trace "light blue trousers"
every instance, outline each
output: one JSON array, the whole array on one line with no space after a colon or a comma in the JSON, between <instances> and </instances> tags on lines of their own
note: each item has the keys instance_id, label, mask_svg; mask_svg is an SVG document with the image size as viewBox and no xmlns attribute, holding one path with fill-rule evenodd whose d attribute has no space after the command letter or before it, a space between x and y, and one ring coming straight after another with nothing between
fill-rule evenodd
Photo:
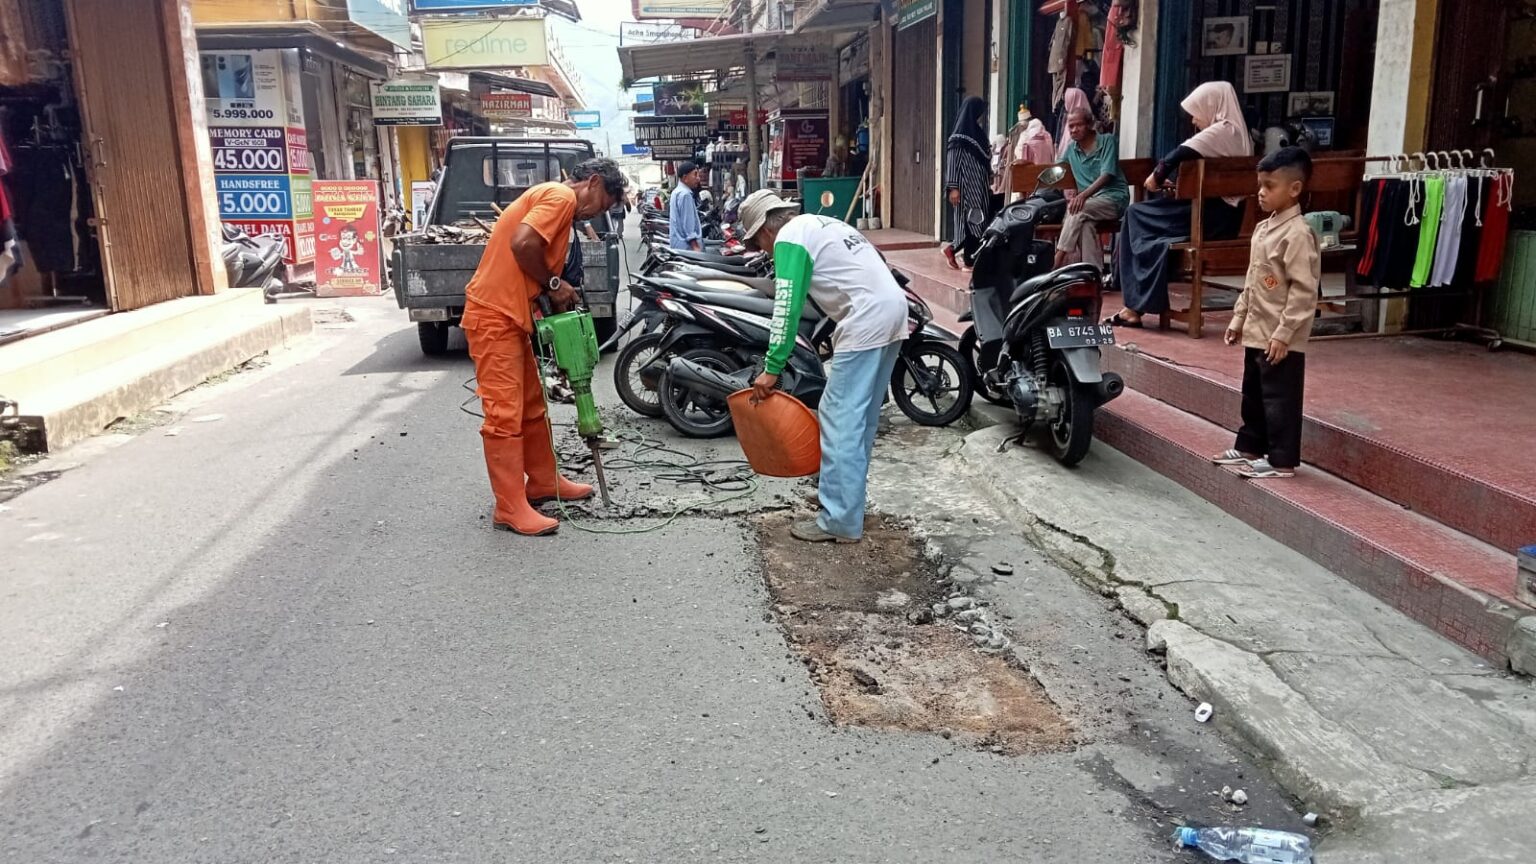
<instances>
[{"instance_id":1,"label":"light blue trousers","mask_svg":"<svg viewBox=\"0 0 1536 864\"><path fill-rule=\"evenodd\" d=\"M831 361L828 383L819 404L821 459L819 485L820 511L817 522L821 529L835 535L857 539L863 535L867 477L883 399L902 345L894 343L885 347L835 354Z\"/></svg>"}]
</instances>

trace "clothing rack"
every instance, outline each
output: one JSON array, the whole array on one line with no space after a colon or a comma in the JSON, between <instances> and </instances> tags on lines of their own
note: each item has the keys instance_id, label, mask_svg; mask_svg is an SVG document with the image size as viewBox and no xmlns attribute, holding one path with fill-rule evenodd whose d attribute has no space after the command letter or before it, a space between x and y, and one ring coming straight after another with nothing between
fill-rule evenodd
<instances>
[{"instance_id":1,"label":"clothing rack","mask_svg":"<svg viewBox=\"0 0 1536 864\"><path fill-rule=\"evenodd\" d=\"M1360 238L1362 250L1354 275L1377 290L1353 295L1360 299L1433 299L1471 298L1471 321L1378 335L1467 333L1496 347L1503 341L1498 332L1480 325L1485 286L1497 279L1513 204L1513 169L1496 167L1496 153L1490 148L1479 154L1471 150L1418 152L1365 158L1367 163L1386 163L1387 171L1367 176L1362 191Z\"/></svg>"}]
</instances>

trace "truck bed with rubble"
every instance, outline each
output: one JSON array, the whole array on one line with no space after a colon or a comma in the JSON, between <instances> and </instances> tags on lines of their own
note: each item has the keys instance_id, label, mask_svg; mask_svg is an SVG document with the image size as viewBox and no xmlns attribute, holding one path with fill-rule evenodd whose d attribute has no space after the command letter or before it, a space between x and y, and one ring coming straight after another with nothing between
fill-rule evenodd
<instances>
[{"instance_id":1,"label":"truck bed with rubble","mask_svg":"<svg viewBox=\"0 0 1536 864\"><path fill-rule=\"evenodd\" d=\"M425 222L411 233L395 237L391 265L397 302L417 324L422 351L432 356L446 352L450 327L459 326L465 301L464 292L479 263L498 212L534 185L567 176L576 165L594 155L591 143L577 139L521 139L494 137L458 137L449 141L443 172ZM613 331L619 272L617 239L610 233L604 216L593 222L600 240L582 239L585 296L601 339Z\"/></svg>"}]
</instances>

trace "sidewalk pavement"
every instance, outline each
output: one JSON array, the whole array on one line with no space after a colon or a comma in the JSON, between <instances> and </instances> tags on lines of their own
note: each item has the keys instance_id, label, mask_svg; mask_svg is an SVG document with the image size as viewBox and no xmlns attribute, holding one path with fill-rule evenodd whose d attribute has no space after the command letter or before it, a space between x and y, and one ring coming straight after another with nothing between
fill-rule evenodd
<instances>
[{"instance_id":1,"label":"sidewalk pavement","mask_svg":"<svg viewBox=\"0 0 1536 864\"><path fill-rule=\"evenodd\" d=\"M1215 721L1267 760L1282 785L1308 809L1323 812L1342 830L1324 842L1317 859L1324 864L1527 860L1536 843L1536 822L1528 814L1536 783L1536 688L1530 680L1505 674L1319 566L1101 442L1079 468L1066 470L1032 445L1007 442L1016 430L1006 423L970 434L957 454L964 470L1035 544L1088 585L1117 599L1126 613L1148 627L1148 649L1166 653L1168 676L1188 696L1215 706Z\"/></svg>"}]
</instances>

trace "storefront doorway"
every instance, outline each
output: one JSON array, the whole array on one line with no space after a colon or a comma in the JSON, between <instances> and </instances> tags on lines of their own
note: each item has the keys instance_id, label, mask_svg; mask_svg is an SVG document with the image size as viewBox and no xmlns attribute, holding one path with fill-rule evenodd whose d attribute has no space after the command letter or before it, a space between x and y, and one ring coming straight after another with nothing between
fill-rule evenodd
<instances>
[{"instance_id":1,"label":"storefront doorway","mask_svg":"<svg viewBox=\"0 0 1536 864\"><path fill-rule=\"evenodd\" d=\"M1435 74L1427 132L1426 151L1474 150L1481 162L1485 148L1495 151L1490 161L1505 167L1515 167L1517 177L1536 174L1536 53L1536 18L1519 14L1521 8L1530 10L1531 4L1515 0L1442 0L1435 58ZM1528 182L1514 184L1515 210L1536 206L1536 189Z\"/></svg>"},{"instance_id":2,"label":"storefront doorway","mask_svg":"<svg viewBox=\"0 0 1536 864\"><path fill-rule=\"evenodd\" d=\"M935 237L938 187L940 183L939 166L942 157L936 123L937 64L930 62L912 62L899 59L893 65L892 181L887 193L891 195L891 227ZM893 34L893 58L932 57L937 48L937 17L931 16Z\"/></svg>"},{"instance_id":3,"label":"storefront doorway","mask_svg":"<svg viewBox=\"0 0 1536 864\"><path fill-rule=\"evenodd\" d=\"M0 273L0 341L30 335L110 311L131 310L173 298L212 292L211 241L194 157L186 159L190 106L184 56L175 56L183 35L175 4L159 0L0 0L7 43L22 48L21 61L0 63L0 134L6 158L0 160L5 205L16 242Z\"/></svg>"}]
</instances>

